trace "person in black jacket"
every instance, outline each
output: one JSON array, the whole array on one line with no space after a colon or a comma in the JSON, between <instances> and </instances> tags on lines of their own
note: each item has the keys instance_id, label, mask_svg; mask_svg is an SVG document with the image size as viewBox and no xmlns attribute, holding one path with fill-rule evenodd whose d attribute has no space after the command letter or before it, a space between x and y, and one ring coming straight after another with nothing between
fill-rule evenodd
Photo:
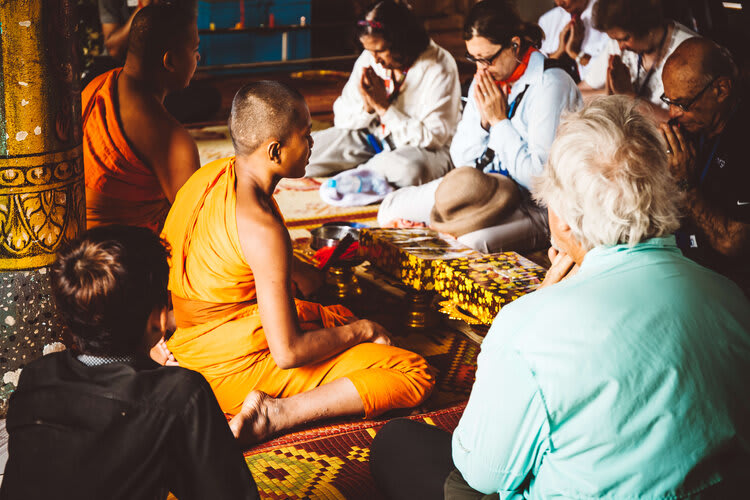
<instances>
[{"instance_id":1,"label":"person in black jacket","mask_svg":"<svg viewBox=\"0 0 750 500\"><path fill-rule=\"evenodd\" d=\"M124 226L103 226L90 230L59 255L52 269L52 287L58 308L74 342L73 348L37 359L23 369L17 389L10 399L7 426L9 437L9 457L0 491L0 499L42 499L53 498L98 499L164 499L168 491L182 499L258 499L257 487L208 383L200 374L177 366L160 366L147 356L160 351L166 320L168 266L167 252L159 238L148 229ZM159 361L167 361L167 353L163 351Z\"/></svg>"}]
</instances>

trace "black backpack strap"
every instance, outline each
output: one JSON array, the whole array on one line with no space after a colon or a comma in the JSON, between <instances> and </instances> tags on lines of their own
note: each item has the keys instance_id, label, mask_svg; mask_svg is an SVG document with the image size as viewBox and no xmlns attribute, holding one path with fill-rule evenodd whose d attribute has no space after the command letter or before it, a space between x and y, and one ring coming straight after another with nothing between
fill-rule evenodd
<instances>
[{"instance_id":1,"label":"black backpack strap","mask_svg":"<svg viewBox=\"0 0 750 500\"><path fill-rule=\"evenodd\" d=\"M581 80L577 65L577 63L568 57L564 57L563 59L557 59L545 58L544 65L544 71L553 68L558 68L563 70L568 73L576 84L580 83Z\"/></svg>"}]
</instances>

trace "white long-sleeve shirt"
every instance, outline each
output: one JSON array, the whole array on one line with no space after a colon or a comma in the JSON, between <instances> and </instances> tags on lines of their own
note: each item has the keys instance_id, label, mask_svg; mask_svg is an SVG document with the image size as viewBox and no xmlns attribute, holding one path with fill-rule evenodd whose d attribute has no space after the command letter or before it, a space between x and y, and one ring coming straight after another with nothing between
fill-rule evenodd
<instances>
[{"instance_id":1,"label":"white long-sleeve shirt","mask_svg":"<svg viewBox=\"0 0 750 500\"><path fill-rule=\"evenodd\" d=\"M562 113L567 110L579 110L583 104L580 92L570 76L563 69L555 68L544 71L545 57L538 51L531 55L526 71L513 85L508 100L510 106L523 91L523 96L512 118L503 120L486 130L481 125L481 118L474 97L475 81L470 87L468 100L450 150L454 166L473 166L476 160L482 156L488 147L496 153L492 165L494 171L504 171L521 186L530 189L532 178L542 173Z\"/></svg>"},{"instance_id":2,"label":"white long-sleeve shirt","mask_svg":"<svg viewBox=\"0 0 750 500\"><path fill-rule=\"evenodd\" d=\"M588 72L584 81L593 88L598 89L605 88L610 55L619 55L624 65L628 68L634 88L639 96L664 109L669 107L659 99L663 93L662 73L665 62L672 53L683 41L698 35L678 22L673 22L674 28L671 35L667 49L656 65L650 72L642 68L639 71L639 54L629 50L621 51L618 42L614 40L610 40L601 53L590 61Z\"/></svg>"},{"instance_id":3,"label":"white long-sleeve shirt","mask_svg":"<svg viewBox=\"0 0 750 500\"><path fill-rule=\"evenodd\" d=\"M397 97L391 104L381 119L376 113L367 113L364 109L364 101L358 88L364 68L372 66L376 74L385 80L390 80L390 72L377 63L370 52L364 51L356 61L350 77L341 94L334 103L334 127L353 130L369 128L381 137L389 136L395 147L413 146L434 150L447 146L453 137L460 117L460 85L456 62L449 52L432 42L408 70Z\"/></svg>"}]
</instances>

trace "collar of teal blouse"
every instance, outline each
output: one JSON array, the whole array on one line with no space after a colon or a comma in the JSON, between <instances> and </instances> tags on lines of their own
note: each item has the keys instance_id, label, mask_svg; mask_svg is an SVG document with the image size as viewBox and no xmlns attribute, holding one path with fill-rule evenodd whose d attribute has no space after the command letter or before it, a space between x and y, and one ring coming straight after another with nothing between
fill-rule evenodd
<instances>
[{"instance_id":1,"label":"collar of teal blouse","mask_svg":"<svg viewBox=\"0 0 750 500\"><path fill-rule=\"evenodd\" d=\"M610 246L604 246L596 247L588 251L585 256L579 272L587 273L593 270L603 267L611 267L619 262L623 259L631 257L635 253L658 250L681 253L676 244L676 240L674 234L669 236L649 239L632 246L625 244Z\"/></svg>"}]
</instances>

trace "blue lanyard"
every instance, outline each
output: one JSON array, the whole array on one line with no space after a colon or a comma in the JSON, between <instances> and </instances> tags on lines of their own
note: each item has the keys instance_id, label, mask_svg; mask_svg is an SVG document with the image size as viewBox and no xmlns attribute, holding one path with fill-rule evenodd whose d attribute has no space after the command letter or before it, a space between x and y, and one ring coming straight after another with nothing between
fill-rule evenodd
<instances>
[{"instance_id":1,"label":"blue lanyard","mask_svg":"<svg viewBox=\"0 0 750 500\"><path fill-rule=\"evenodd\" d=\"M510 119L515 115L516 109L520 103L525 93L528 89L528 84L524 89L524 90L519 93L510 105L507 114L507 118Z\"/></svg>"}]
</instances>

